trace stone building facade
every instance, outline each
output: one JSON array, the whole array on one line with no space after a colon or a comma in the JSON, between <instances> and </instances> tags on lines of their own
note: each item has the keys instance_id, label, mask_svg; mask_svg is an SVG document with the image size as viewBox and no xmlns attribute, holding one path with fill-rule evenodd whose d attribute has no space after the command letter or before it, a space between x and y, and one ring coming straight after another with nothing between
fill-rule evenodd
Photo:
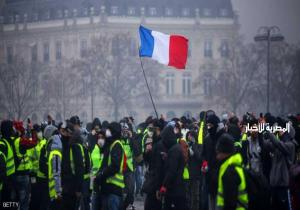
<instances>
[{"instance_id":1,"label":"stone building facade","mask_svg":"<svg viewBox=\"0 0 300 210\"><path fill-rule=\"evenodd\" d=\"M165 115L168 119L183 116L196 117L201 110L213 109L220 113L225 112L225 104L215 104L215 97L212 92L215 80L225 73L220 64L229 56L232 44L238 33L238 24L230 0L221 0L155 1L143 1L129 0L125 2L113 0L109 1L77 0L61 1L51 0L47 1L39 0L24 1L16 0L8 0L1 6L0 23L0 56L1 62L10 62L14 54L22 54L29 62L33 60L54 66L67 60L80 58L81 54L91 45L91 39L99 34L104 33L111 35L122 33L127 33L134 38L136 47L139 43L138 28L140 24L157 31L172 34L181 34L189 38L189 51L187 69L180 71L160 65L158 73L162 79L156 90L158 94L154 99L159 114ZM154 115L153 109L149 99L147 103L130 107L123 107L120 115L132 115L139 121L143 121L149 114ZM89 96L75 99L80 108L77 113L83 121L91 121L91 105ZM113 114L109 107L105 107L101 102L101 93L97 93L94 105L94 115L104 119L112 120ZM53 106L33 113L35 119L41 121L48 112L59 120L65 117L69 117L68 114L64 115L62 110L58 110ZM139 59L137 53L135 59Z\"/></svg>"}]
</instances>

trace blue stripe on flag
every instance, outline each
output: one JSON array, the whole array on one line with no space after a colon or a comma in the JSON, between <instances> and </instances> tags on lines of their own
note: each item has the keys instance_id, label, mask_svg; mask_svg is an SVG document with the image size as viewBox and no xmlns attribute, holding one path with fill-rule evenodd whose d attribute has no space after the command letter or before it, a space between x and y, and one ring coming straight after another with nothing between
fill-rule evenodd
<instances>
[{"instance_id":1,"label":"blue stripe on flag","mask_svg":"<svg viewBox=\"0 0 300 210\"><path fill-rule=\"evenodd\" d=\"M154 46L154 39L152 35L151 34L152 31L142 26L140 26L139 29L140 38L141 42L141 46L139 52L140 57L144 57L142 56L148 57L152 57Z\"/></svg>"}]
</instances>

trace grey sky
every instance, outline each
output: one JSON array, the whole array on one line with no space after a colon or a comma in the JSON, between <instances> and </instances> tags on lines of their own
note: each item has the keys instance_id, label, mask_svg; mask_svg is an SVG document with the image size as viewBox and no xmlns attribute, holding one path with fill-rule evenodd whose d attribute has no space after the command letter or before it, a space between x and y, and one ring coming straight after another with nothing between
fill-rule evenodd
<instances>
[{"instance_id":1,"label":"grey sky","mask_svg":"<svg viewBox=\"0 0 300 210\"><path fill-rule=\"evenodd\" d=\"M261 26L268 25L266 26L277 25L281 29L281 33L285 36L287 42L300 43L300 0L232 0L234 10L238 11L239 16L239 20L241 24L241 34L245 35L246 42L253 41L253 38L257 32L257 29Z\"/></svg>"}]
</instances>

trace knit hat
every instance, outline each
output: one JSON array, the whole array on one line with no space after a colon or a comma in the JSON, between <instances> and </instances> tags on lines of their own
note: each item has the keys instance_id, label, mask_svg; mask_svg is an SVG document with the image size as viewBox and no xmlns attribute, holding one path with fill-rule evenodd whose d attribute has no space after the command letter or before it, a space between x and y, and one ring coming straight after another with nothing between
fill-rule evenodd
<instances>
[{"instance_id":1,"label":"knit hat","mask_svg":"<svg viewBox=\"0 0 300 210\"><path fill-rule=\"evenodd\" d=\"M207 122L208 123L210 123L213 124L216 128L220 122L220 119L215 115L210 115L209 117L208 115Z\"/></svg>"},{"instance_id":2,"label":"knit hat","mask_svg":"<svg viewBox=\"0 0 300 210\"><path fill-rule=\"evenodd\" d=\"M219 153L231 154L235 152L234 141L234 140L231 135L227 134L223 134L218 140L218 142L216 146L216 152Z\"/></svg>"},{"instance_id":3,"label":"knit hat","mask_svg":"<svg viewBox=\"0 0 300 210\"><path fill-rule=\"evenodd\" d=\"M50 139L50 138L54 133L57 129L56 127L52 125L48 125L44 130L43 136L48 140Z\"/></svg>"}]
</instances>

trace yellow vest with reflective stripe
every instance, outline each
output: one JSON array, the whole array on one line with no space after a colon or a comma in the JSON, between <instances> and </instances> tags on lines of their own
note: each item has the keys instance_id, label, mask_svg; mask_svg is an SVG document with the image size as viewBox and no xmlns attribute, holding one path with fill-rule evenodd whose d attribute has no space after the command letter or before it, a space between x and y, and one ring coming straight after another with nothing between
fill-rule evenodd
<instances>
[{"instance_id":1,"label":"yellow vest with reflective stripe","mask_svg":"<svg viewBox=\"0 0 300 210\"><path fill-rule=\"evenodd\" d=\"M20 149L20 138L19 136L16 140L15 138L14 144L16 152L17 158L18 158L20 162L17 168L16 167L16 171L21 171L30 170L31 164L30 166L30 162L27 152L27 150L25 154L21 154Z\"/></svg>"},{"instance_id":2,"label":"yellow vest with reflective stripe","mask_svg":"<svg viewBox=\"0 0 300 210\"><path fill-rule=\"evenodd\" d=\"M204 128L204 123L205 125L204 121L200 121L200 125L198 135L198 144L203 144L203 140Z\"/></svg>"},{"instance_id":3,"label":"yellow vest with reflective stripe","mask_svg":"<svg viewBox=\"0 0 300 210\"><path fill-rule=\"evenodd\" d=\"M52 161L52 160L54 156L59 156L61 160L62 158L62 156L61 151L57 150L51 150L48 159L48 181L49 193L50 199L56 199L57 197L57 193L55 187L55 182L53 174Z\"/></svg>"},{"instance_id":4,"label":"yellow vest with reflective stripe","mask_svg":"<svg viewBox=\"0 0 300 210\"><path fill-rule=\"evenodd\" d=\"M95 144L95 146L91 154L92 170L92 174L95 176L100 168L102 164L103 158L103 154L101 153L101 149L100 149L98 144Z\"/></svg>"},{"instance_id":5,"label":"yellow vest with reflective stripe","mask_svg":"<svg viewBox=\"0 0 300 210\"><path fill-rule=\"evenodd\" d=\"M77 143L76 145L78 145L80 149L83 160L83 165L85 170L86 168L86 162L89 161L90 161L90 157L90 155L88 160L86 160L83 147L81 144ZM70 149L70 161L72 173L75 175L75 166L74 168L75 163L74 165L73 155L72 146ZM88 172L84 174L84 179L88 179L90 176L89 172Z\"/></svg>"},{"instance_id":6,"label":"yellow vest with reflective stripe","mask_svg":"<svg viewBox=\"0 0 300 210\"><path fill-rule=\"evenodd\" d=\"M119 172L112 176L108 178L107 177L106 183L112 184L118 186L116 187L124 188L125 186L124 181L123 170L124 154L124 149L122 144L120 140L116 140L115 143L114 141L110 147L110 151L108 161L108 166L112 165L111 164L111 152L113 148L117 143L120 144L121 147L123 151L121 161L120 168Z\"/></svg>"},{"instance_id":7,"label":"yellow vest with reflective stripe","mask_svg":"<svg viewBox=\"0 0 300 210\"><path fill-rule=\"evenodd\" d=\"M224 199L223 194L224 192L223 187L223 183L222 178L225 172L230 165L241 165L242 163L242 158L240 154L236 153L227 159L221 166L219 170L218 181L218 192L216 202L217 210L222 210L224 206ZM242 167L236 166L235 169L239 176L241 181L240 185L238 187L238 200L236 210L246 210L248 206L248 195L246 191L246 181L245 174Z\"/></svg>"},{"instance_id":8,"label":"yellow vest with reflective stripe","mask_svg":"<svg viewBox=\"0 0 300 210\"><path fill-rule=\"evenodd\" d=\"M133 172L133 159L132 150L128 141L129 141L127 138L126 140L122 140L122 142L125 154L127 159L126 158L127 162L127 166L130 170L131 171Z\"/></svg>"},{"instance_id":9,"label":"yellow vest with reflective stripe","mask_svg":"<svg viewBox=\"0 0 300 210\"><path fill-rule=\"evenodd\" d=\"M31 166L31 171L35 174L37 174L39 170L39 164L40 154L42 147L46 144L46 140L45 139L41 139L35 147L31 149L27 150L27 154L29 158Z\"/></svg>"},{"instance_id":10,"label":"yellow vest with reflective stripe","mask_svg":"<svg viewBox=\"0 0 300 210\"><path fill-rule=\"evenodd\" d=\"M0 150L0 157L1 155L6 163L6 158L4 154L4 152L3 154ZM0 194L1 192L3 187L3 183L0 179ZM2 143L1 141L0 143ZM4 143L3 142L3 144L4 144Z\"/></svg>"},{"instance_id":11,"label":"yellow vest with reflective stripe","mask_svg":"<svg viewBox=\"0 0 300 210\"><path fill-rule=\"evenodd\" d=\"M6 165L6 176L9 176L15 173L15 165L14 156L12 148L10 144L7 140L3 138L0 143L1 143L5 144L7 148Z\"/></svg>"}]
</instances>

